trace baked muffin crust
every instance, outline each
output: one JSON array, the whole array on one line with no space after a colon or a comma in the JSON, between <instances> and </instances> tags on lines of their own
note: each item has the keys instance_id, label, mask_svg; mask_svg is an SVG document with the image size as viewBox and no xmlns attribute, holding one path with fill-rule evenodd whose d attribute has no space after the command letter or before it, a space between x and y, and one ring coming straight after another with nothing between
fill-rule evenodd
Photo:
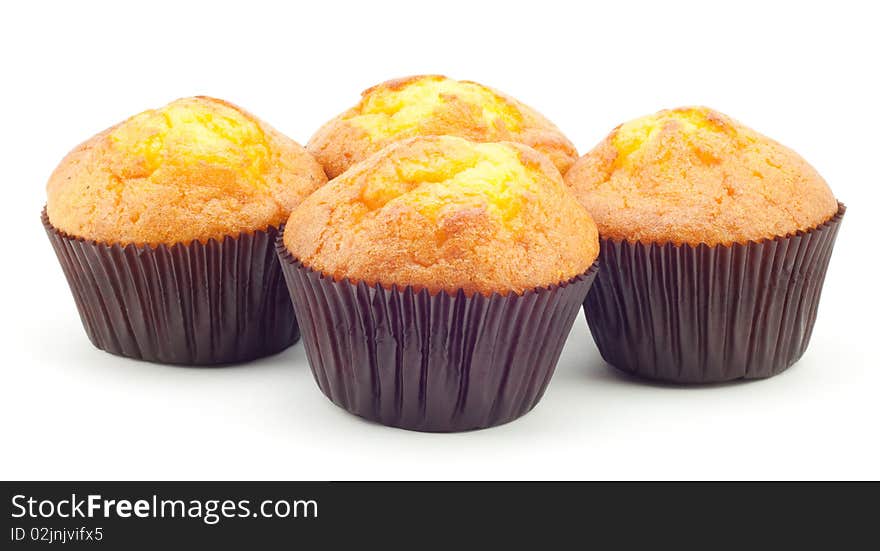
<instances>
[{"instance_id":1,"label":"baked muffin crust","mask_svg":"<svg viewBox=\"0 0 880 551\"><path fill-rule=\"evenodd\" d=\"M339 279L428 289L432 293L462 289L468 294L521 293L532 288L560 283L587 271L598 255L598 230L587 212L566 189L561 176L547 157L519 143L476 143L458 137L440 136L412 138L392 145L356 165L314 193L293 211L284 233L284 244L291 254L307 266Z\"/></svg>"},{"instance_id":2,"label":"baked muffin crust","mask_svg":"<svg viewBox=\"0 0 880 551\"><path fill-rule=\"evenodd\" d=\"M320 160L330 178L337 176L353 164L395 141L419 135L453 135L480 142L512 141L528 145L548 156L563 174L577 158L577 150L556 126L533 109L510 97L475 82L459 81L436 75L424 75L392 80L364 90L360 103L327 123L312 137L306 147Z\"/></svg>"},{"instance_id":3,"label":"baked muffin crust","mask_svg":"<svg viewBox=\"0 0 880 551\"><path fill-rule=\"evenodd\" d=\"M622 124L597 146L578 160L566 175L565 181L594 218L603 237L619 240L683 244L726 245L773 238L811 229L828 220L837 212L838 204L824 179L798 153L718 112L704 107L688 107L663 111Z\"/></svg>"},{"instance_id":4,"label":"baked muffin crust","mask_svg":"<svg viewBox=\"0 0 880 551\"><path fill-rule=\"evenodd\" d=\"M205 97L194 97L177 100L159 109L145 111L93 137L70 152L52 174L47 185L47 211L52 225L71 235L106 243L165 244L222 238L278 225L284 222L294 206L327 180L318 162L299 145L242 109L221 100Z\"/></svg>"}]
</instances>

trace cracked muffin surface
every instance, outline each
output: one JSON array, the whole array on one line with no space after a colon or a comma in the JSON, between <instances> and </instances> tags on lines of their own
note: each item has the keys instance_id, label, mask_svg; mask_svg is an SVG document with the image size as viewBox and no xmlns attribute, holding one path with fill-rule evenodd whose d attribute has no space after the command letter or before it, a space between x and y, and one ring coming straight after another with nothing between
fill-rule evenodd
<instances>
[{"instance_id":1,"label":"cracked muffin surface","mask_svg":"<svg viewBox=\"0 0 880 551\"><path fill-rule=\"evenodd\" d=\"M249 113L228 102L208 97L191 97L177 100L161 108L142 112L100 133L78 146L66 156L52 174L47 185L47 213L53 226L73 236L105 243L168 244L205 241L278 226L286 220L292 208L327 180L318 162L301 146Z\"/></svg>"},{"instance_id":2,"label":"cracked muffin surface","mask_svg":"<svg viewBox=\"0 0 880 551\"><path fill-rule=\"evenodd\" d=\"M460 81L437 75L422 75L388 81L367 89L358 104L325 124L310 140L307 147L323 165L328 176L332 178L340 174L350 166L393 142L415 136L452 135L480 142L511 141L526 144L548 156L563 175L577 158L577 150L556 126L532 108L502 93L475 82Z\"/></svg>"},{"instance_id":3,"label":"cracked muffin surface","mask_svg":"<svg viewBox=\"0 0 880 551\"><path fill-rule=\"evenodd\" d=\"M838 211L838 204L825 180L796 152L718 112L704 107L687 107L663 111L619 125L596 147L578 160L565 176L565 181L593 217L602 236L618 240L683 244L726 245L773 238L811 229L829 220Z\"/></svg>"},{"instance_id":4,"label":"cracked muffin surface","mask_svg":"<svg viewBox=\"0 0 880 551\"><path fill-rule=\"evenodd\" d=\"M339 280L347 279L390 287L394 285L454 293L461 288L467 294L520 293L533 288L562 283L588 270L598 255L598 234L593 220L565 186L558 171L547 157L524 145L513 143L479 143L452 136L415 137L396 143L359 163L315 192L293 211L282 238L288 251L305 265Z\"/></svg>"}]
</instances>

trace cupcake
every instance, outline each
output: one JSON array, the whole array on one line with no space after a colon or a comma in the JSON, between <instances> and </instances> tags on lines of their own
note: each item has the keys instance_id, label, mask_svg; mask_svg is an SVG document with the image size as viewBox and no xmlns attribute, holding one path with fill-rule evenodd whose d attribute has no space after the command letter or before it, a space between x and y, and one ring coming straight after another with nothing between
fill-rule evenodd
<instances>
[{"instance_id":1,"label":"cupcake","mask_svg":"<svg viewBox=\"0 0 880 551\"><path fill-rule=\"evenodd\" d=\"M294 207L327 180L319 164L302 147L242 109L221 100L199 97L178 100L160 109L146 111L92 137L68 154L52 174L47 185L48 198L42 220L71 288L87 335L96 347L118 355L158 362L180 364L213 364L244 361L277 352L297 341L298 330L274 249L274 238Z\"/></svg>"},{"instance_id":2,"label":"cupcake","mask_svg":"<svg viewBox=\"0 0 880 551\"><path fill-rule=\"evenodd\" d=\"M475 82L459 81L437 75L425 75L392 80L375 86L363 92L360 103L325 124L310 140L306 147L321 163L330 178L336 177L351 166L394 142L415 136L448 135L461 137L478 142L510 141L525 144L548 156L563 175L577 158L577 150L555 125L531 108L504 94Z\"/></svg>"},{"instance_id":3,"label":"cupcake","mask_svg":"<svg viewBox=\"0 0 880 551\"><path fill-rule=\"evenodd\" d=\"M614 367L644 377L679 383L702 383L773 376L798 361L808 344L828 263L845 207L837 201L821 175L793 151L716 111L696 107L663 111L621 125L570 169L564 180L595 219L600 231L602 270L585 304L586 318L603 358Z\"/></svg>"},{"instance_id":4,"label":"cupcake","mask_svg":"<svg viewBox=\"0 0 880 551\"><path fill-rule=\"evenodd\" d=\"M523 415L539 401L553 372L568 333L595 274L599 235L591 217L566 189L558 171L545 155L516 143L477 143L449 136L413 138L399 142L356 164L305 200L292 214L277 245L301 328L307 356L320 389L336 404L355 414L387 425L422 431L459 431L499 425Z\"/></svg>"}]
</instances>

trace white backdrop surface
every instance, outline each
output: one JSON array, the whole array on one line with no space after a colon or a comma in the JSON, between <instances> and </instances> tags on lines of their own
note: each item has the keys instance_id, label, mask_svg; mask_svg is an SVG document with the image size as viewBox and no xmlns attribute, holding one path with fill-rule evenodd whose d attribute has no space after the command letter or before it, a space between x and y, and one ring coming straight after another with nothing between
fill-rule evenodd
<instances>
[{"instance_id":1,"label":"white backdrop surface","mask_svg":"<svg viewBox=\"0 0 880 551\"><path fill-rule=\"evenodd\" d=\"M247 3L21 3L0 7L2 129L0 135L5 197L0 204L5 225L0 288L3 292L0 479L255 479L858 478L880 478L880 371L875 353L878 312L876 245L877 166L880 126L877 15L870 3L840 2L821 8L802 3L736 2L722 8L703 3L460 2ZM48 175L67 151L95 133L135 113L182 96L206 94L236 102L304 144L318 125L356 102L361 89L390 78L421 73L440 73L493 85L535 107L559 125L584 153L620 122L667 107L699 103L714 107L796 149L818 169L849 208L831 264L811 345L801 362L781 376L765 381L694 388L653 385L619 375L603 363L580 315L543 401L527 416L503 427L463 434L419 434L367 423L332 405L314 385L301 344L275 356L245 365L216 369L168 367L118 358L92 348L84 334L70 292L39 221Z\"/></svg>"}]
</instances>

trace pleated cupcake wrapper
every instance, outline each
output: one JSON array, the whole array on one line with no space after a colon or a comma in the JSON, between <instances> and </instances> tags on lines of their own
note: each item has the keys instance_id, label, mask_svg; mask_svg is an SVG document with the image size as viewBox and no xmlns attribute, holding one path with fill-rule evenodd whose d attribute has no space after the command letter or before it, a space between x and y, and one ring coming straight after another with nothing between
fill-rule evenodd
<instances>
[{"instance_id":1,"label":"pleated cupcake wrapper","mask_svg":"<svg viewBox=\"0 0 880 551\"><path fill-rule=\"evenodd\" d=\"M802 356L810 340L824 279L845 207L841 203L835 217L811 230L769 240L726 246L647 244L601 239L602 269L584 304L588 324L602 357L615 368L643 377L679 383L705 383L769 377L786 369Z\"/></svg>"},{"instance_id":2,"label":"pleated cupcake wrapper","mask_svg":"<svg viewBox=\"0 0 880 551\"><path fill-rule=\"evenodd\" d=\"M594 278L597 266L563 284L528 291L522 295L466 295L461 291L452 295L442 292L432 296L427 290L415 291L411 286L386 288L346 279L340 281L304 266L286 250L279 235L278 251L299 321L306 353L318 386L331 401L350 412L386 425L420 431L449 432L483 428L506 423L527 413L539 402L553 373L568 334Z\"/></svg>"},{"instance_id":3,"label":"pleated cupcake wrapper","mask_svg":"<svg viewBox=\"0 0 880 551\"><path fill-rule=\"evenodd\" d=\"M192 365L205 365L240 362L272 354L292 345L300 336L274 247L277 228L222 239L165 246L108 245L70 236L52 226L44 208L42 221L68 281L88 337L97 348L118 355L155 362Z\"/></svg>"}]
</instances>

